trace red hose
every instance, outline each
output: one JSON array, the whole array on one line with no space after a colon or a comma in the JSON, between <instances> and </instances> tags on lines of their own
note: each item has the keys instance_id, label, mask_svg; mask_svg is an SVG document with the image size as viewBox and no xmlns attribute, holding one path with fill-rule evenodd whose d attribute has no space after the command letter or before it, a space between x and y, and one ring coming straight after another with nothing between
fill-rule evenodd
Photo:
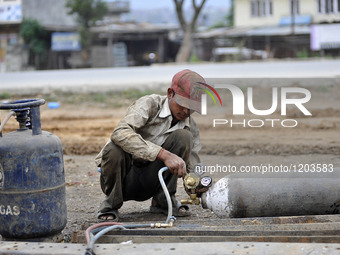
<instances>
[{"instance_id":1,"label":"red hose","mask_svg":"<svg viewBox=\"0 0 340 255\"><path fill-rule=\"evenodd\" d=\"M103 222L101 223L100 223L93 225L86 229L85 234L87 245L91 244L90 243L90 232L94 229L95 229L99 227L106 226L119 225L123 225L122 223L114 222Z\"/></svg>"}]
</instances>

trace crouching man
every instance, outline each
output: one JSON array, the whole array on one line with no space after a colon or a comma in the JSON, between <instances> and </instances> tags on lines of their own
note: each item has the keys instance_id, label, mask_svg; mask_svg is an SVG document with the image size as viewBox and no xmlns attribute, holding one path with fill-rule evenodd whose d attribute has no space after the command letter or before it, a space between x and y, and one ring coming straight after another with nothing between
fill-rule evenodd
<instances>
[{"instance_id":1,"label":"crouching man","mask_svg":"<svg viewBox=\"0 0 340 255\"><path fill-rule=\"evenodd\" d=\"M173 77L171 86L167 91L167 95L163 96L154 94L142 97L136 101L129 107L125 116L115 128L108 142L96 157L96 163L101 169L100 181L102 190L106 196L105 200L101 203L98 214L98 219L104 221L119 221L118 209L122 206L124 201L132 200L143 201L152 198L150 212L167 214L167 204L165 196L158 179L158 171L166 165L170 171L164 172L163 176L172 200L173 216L190 216L189 208L179 203L175 197L177 185L177 179L184 176L193 169L193 166L200 162L198 152L201 147L198 128L190 115L195 111L201 113L201 100L202 90L198 88L205 80L198 74L190 70L184 70L179 72Z\"/></svg>"}]
</instances>

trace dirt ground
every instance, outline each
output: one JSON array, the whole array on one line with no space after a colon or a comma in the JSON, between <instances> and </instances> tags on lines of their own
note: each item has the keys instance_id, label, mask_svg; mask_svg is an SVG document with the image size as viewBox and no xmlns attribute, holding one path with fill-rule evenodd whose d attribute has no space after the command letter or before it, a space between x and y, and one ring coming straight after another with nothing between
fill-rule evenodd
<instances>
[{"instance_id":1,"label":"dirt ground","mask_svg":"<svg viewBox=\"0 0 340 255\"><path fill-rule=\"evenodd\" d=\"M201 153L202 161L207 165L234 165L238 167L245 165L250 166L264 164L282 165L297 164L332 164L336 167L340 167L340 90L337 86L321 87L310 88L312 99L304 106L311 111L312 116L304 116L297 108L291 107L287 112L287 116L281 116L278 110L269 119L280 119L273 128L267 120L263 127L256 128L242 125L236 125L232 127L228 124L213 128L213 119L221 119L237 121L256 119L264 120L269 117L255 116L247 112L245 116L233 116L231 112L232 101L227 95L223 95L223 107L209 105L207 116L193 115L201 131L202 148ZM68 213L68 221L64 233L65 241L69 243L73 231L81 230L96 222L96 214L99 204L104 197L100 188L98 171L93 159L108 139L112 131L125 112L127 106L132 100L125 100L123 104L111 105L99 102L90 103L85 100L76 104L67 102L55 96L62 105L57 109L49 109L47 104L41 107L42 129L57 134L63 143ZM165 220L165 215L148 214L150 201L140 202L129 201L124 204L120 211L121 221L126 222L150 221ZM257 107L265 110L270 105L271 96L269 88L258 88L257 93ZM193 213L189 218L179 220L199 220L216 217L210 210L203 210L200 206L190 206ZM280 127L280 122L284 119L294 119L299 123L295 128ZM12 118L5 127L4 134L15 129L17 124ZM178 198L188 198L182 187L181 179L178 183ZM215 181L222 177L225 173L212 173ZM251 125L259 125L259 122L253 121ZM2 120L5 113L1 113ZM41 98L45 95L36 95Z\"/></svg>"}]
</instances>

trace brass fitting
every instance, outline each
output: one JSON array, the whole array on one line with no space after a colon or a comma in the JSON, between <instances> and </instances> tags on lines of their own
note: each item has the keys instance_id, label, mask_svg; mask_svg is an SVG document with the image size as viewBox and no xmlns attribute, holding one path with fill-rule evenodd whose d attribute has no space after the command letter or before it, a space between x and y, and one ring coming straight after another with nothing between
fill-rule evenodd
<instances>
[{"instance_id":1,"label":"brass fitting","mask_svg":"<svg viewBox=\"0 0 340 255\"><path fill-rule=\"evenodd\" d=\"M191 174L187 174L184 179L184 184L186 188L190 190L190 189L194 189L199 185L199 181L200 179L196 174L190 173Z\"/></svg>"},{"instance_id":2,"label":"brass fitting","mask_svg":"<svg viewBox=\"0 0 340 255\"><path fill-rule=\"evenodd\" d=\"M196 182L195 178L191 177L190 175L189 178L186 179L186 185L189 186L194 186Z\"/></svg>"},{"instance_id":3,"label":"brass fitting","mask_svg":"<svg viewBox=\"0 0 340 255\"><path fill-rule=\"evenodd\" d=\"M175 217L171 217L169 223L157 223L151 224L151 227L154 228L169 228L173 227L174 223L176 219Z\"/></svg>"},{"instance_id":4,"label":"brass fitting","mask_svg":"<svg viewBox=\"0 0 340 255\"><path fill-rule=\"evenodd\" d=\"M196 195L195 190L199 184L200 180L200 177L194 173L191 173L186 175L183 181L184 181L184 185L186 188L190 193L190 199L183 199L181 200L181 204L184 204L199 205L200 202L198 197L197 199L197 193Z\"/></svg>"},{"instance_id":5,"label":"brass fitting","mask_svg":"<svg viewBox=\"0 0 340 255\"><path fill-rule=\"evenodd\" d=\"M200 204L200 200L197 196L197 194L190 194L190 199L183 199L182 198L181 203L184 204L199 205Z\"/></svg>"}]
</instances>

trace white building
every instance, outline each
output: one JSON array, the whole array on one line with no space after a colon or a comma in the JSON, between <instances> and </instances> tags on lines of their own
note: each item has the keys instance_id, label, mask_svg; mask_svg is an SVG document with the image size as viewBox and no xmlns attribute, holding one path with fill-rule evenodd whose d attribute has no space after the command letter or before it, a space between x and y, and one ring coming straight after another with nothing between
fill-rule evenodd
<instances>
[{"instance_id":1,"label":"white building","mask_svg":"<svg viewBox=\"0 0 340 255\"><path fill-rule=\"evenodd\" d=\"M333 23L340 22L340 0L235 0L234 15L235 19L234 22L235 27L247 27L251 26L255 27L280 25L285 19L290 18L293 13L297 23L302 17L309 17L312 24L329 23Z\"/></svg>"}]
</instances>

